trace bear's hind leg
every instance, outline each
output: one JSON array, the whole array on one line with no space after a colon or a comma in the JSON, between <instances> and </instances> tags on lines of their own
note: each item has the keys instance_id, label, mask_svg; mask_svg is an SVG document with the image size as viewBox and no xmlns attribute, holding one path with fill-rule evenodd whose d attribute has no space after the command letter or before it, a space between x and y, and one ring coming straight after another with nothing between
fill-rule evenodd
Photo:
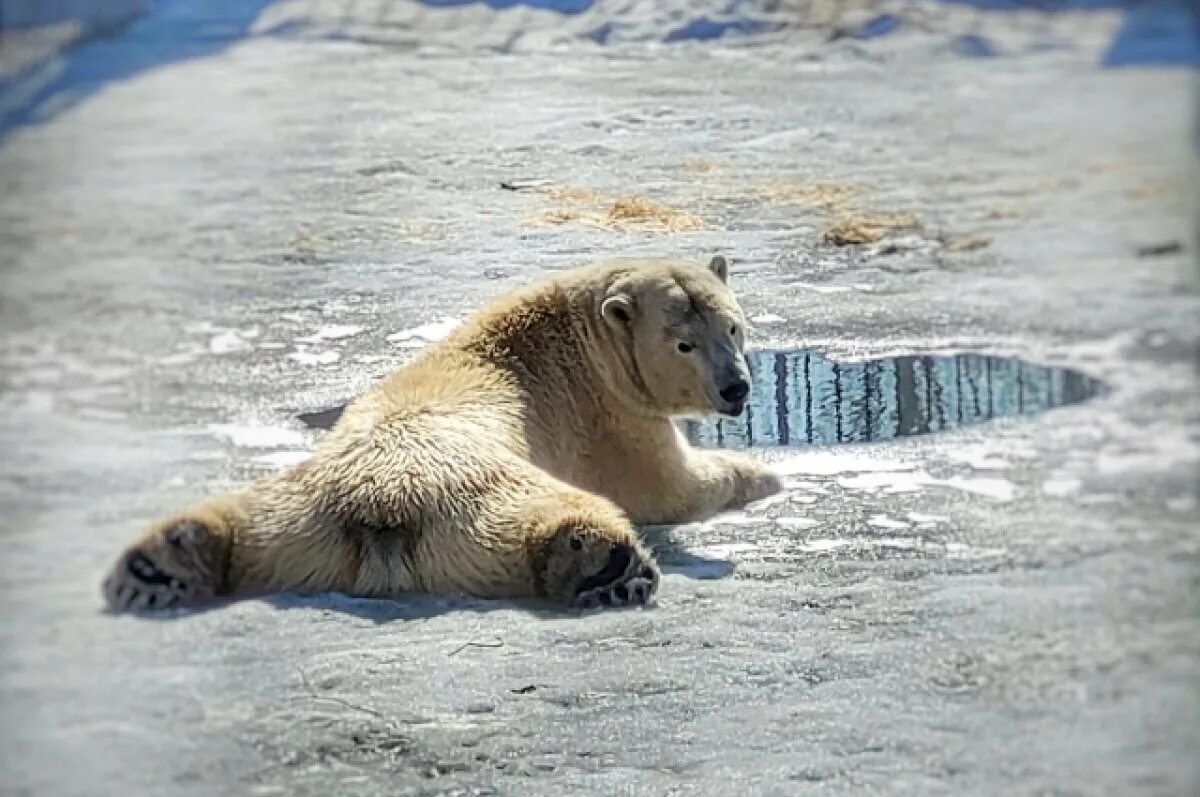
<instances>
[{"instance_id":1,"label":"bear's hind leg","mask_svg":"<svg viewBox=\"0 0 1200 797\"><path fill-rule=\"evenodd\" d=\"M523 522L533 563L535 583L540 594L557 602L578 607L637 605L648 603L656 592L660 579L659 569L652 556L639 541L635 531L625 515L614 505L602 498L573 490L563 491L523 506Z\"/></svg>"}]
</instances>

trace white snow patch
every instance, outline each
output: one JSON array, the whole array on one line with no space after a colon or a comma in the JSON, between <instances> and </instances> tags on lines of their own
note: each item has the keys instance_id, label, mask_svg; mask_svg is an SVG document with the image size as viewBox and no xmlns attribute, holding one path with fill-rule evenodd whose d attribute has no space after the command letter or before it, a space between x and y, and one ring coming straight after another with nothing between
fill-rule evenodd
<instances>
[{"instance_id":1,"label":"white snow patch","mask_svg":"<svg viewBox=\"0 0 1200 797\"><path fill-rule=\"evenodd\" d=\"M277 448L302 446L307 442L301 433L284 428L263 426L234 424L214 424L207 427L209 432L226 440L231 444L238 447L259 448Z\"/></svg>"},{"instance_id":2,"label":"white snow patch","mask_svg":"<svg viewBox=\"0 0 1200 797\"><path fill-rule=\"evenodd\" d=\"M448 317L388 335L386 339L390 342L408 348L418 348L443 339L456 329L460 324L460 320Z\"/></svg>"},{"instance_id":3,"label":"white snow patch","mask_svg":"<svg viewBox=\"0 0 1200 797\"><path fill-rule=\"evenodd\" d=\"M749 543L739 542L732 543L721 543L705 546L696 550L696 553L702 555L728 559L737 554L751 552L759 550L757 546Z\"/></svg>"},{"instance_id":4,"label":"white snow patch","mask_svg":"<svg viewBox=\"0 0 1200 797\"><path fill-rule=\"evenodd\" d=\"M868 542L867 544L873 546L894 548L910 550L922 547L921 541L906 538L888 537L879 537Z\"/></svg>"},{"instance_id":5,"label":"white snow patch","mask_svg":"<svg viewBox=\"0 0 1200 797\"><path fill-rule=\"evenodd\" d=\"M807 541L798 547L800 551L807 552L820 552L829 551L848 546L852 543L848 540L842 539L815 539Z\"/></svg>"},{"instance_id":6,"label":"white snow patch","mask_svg":"<svg viewBox=\"0 0 1200 797\"><path fill-rule=\"evenodd\" d=\"M794 455L775 462L771 466L775 473L782 477L801 475L834 475L846 473L861 473L911 471L915 467L907 463L881 460L859 454L822 452Z\"/></svg>"},{"instance_id":7,"label":"white snow patch","mask_svg":"<svg viewBox=\"0 0 1200 797\"><path fill-rule=\"evenodd\" d=\"M810 518L792 517L780 517L775 519L776 524L788 529L801 530L814 528L820 525L819 521Z\"/></svg>"},{"instance_id":8,"label":"white snow patch","mask_svg":"<svg viewBox=\"0 0 1200 797\"><path fill-rule=\"evenodd\" d=\"M1042 492L1048 496L1057 497L1064 497L1076 493L1082 486L1082 481L1075 478L1064 478L1060 479L1053 479L1045 481L1042 485Z\"/></svg>"},{"instance_id":9,"label":"white snow patch","mask_svg":"<svg viewBox=\"0 0 1200 797\"><path fill-rule=\"evenodd\" d=\"M782 323L786 321L785 317L770 313L764 313L749 318L752 323L763 325L768 325Z\"/></svg>"},{"instance_id":10,"label":"white snow patch","mask_svg":"<svg viewBox=\"0 0 1200 797\"><path fill-rule=\"evenodd\" d=\"M759 519L754 518L745 513L746 512L730 512L711 518L702 525L706 527L725 525L745 525L760 522Z\"/></svg>"},{"instance_id":11,"label":"white snow patch","mask_svg":"<svg viewBox=\"0 0 1200 797\"><path fill-rule=\"evenodd\" d=\"M197 359L197 355L192 352L182 352L169 355L160 359L159 364L166 366L173 366L184 365L192 363Z\"/></svg>"},{"instance_id":12,"label":"white snow patch","mask_svg":"<svg viewBox=\"0 0 1200 797\"><path fill-rule=\"evenodd\" d=\"M309 343L315 343L326 341L338 340L354 336L362 332L364 327L357 325L346 325L332 324L323 326L310 336L296 338L296 342Z\"/></svg>"},{"instance_id":13,"label":"white snow patch","mask_svg":"<svg viewBox=\"0 0 1200 797\"><path fill-rule=\"evenodd\" d=\"M980 548L974 547L961 543L952 542L945 544L945 549L948 556L960 559L975 559L994 556L1004 555L1005 550L1001 548Z\"/></svg>"},{"instance_id":14,"label":"white snow patch","mask_svg":"<svg viewBox=\"0 0 1200 797\"><path fill-rule=\"evenodd\" d=\"M746 505L745 510L752 512L760 512L770 507L789 500L789 496L785 493L781 492Z\"/></svg>"},{"instance_id":15,"label":"white snow patch","mask_svg":"<svg viewBox=\"0 0 1200 797\"><path fill-rule=\"evenodd\" d=\"M248 351L253 347L240 332L234 330L230 330L219 333L209 340L209 349L212 354L220 355Z\"/></svg>"},{"instance_id":16,"label":"white snow patch","mask_svg":"<svg viewBox=\"0 0 1200 797\"><path fill-rule=\"evenodd\" d=\"M917 512L910 512L906 514L907 518L915 523L922 524L934 524L947 521L947 517L926 514Z\"/></svg>"},{"instance_id":17,"label":"white snow patch","mask_svg":"<svg viewBox=\"0 0 1200 797\"><path fill-rule=\"evenodd\" d=\"M1085 506L1094 506L1111 505L1119 502L1120 498L1116 495L1107 493L1097 493L1079 496L1076 500L1078 504Z\"/></svg>"},{"instance_id":18,"label":"white snow patch","mask_svg":"<svg viewBox=\"0 0 1200 797\"><path fill-rule=\"evenodd\" d=\"M855 476L838 478L837 482L840 486L846 489L872 492L881 490L887 494L893 494L915 492L935 481L929 475L921 472L893 472L863 473Z\"/></svg>"},{"instance_id":19,"label":"white snow patch","mask_svg":"<svg viewBox=\"0 0 1200 797\"><path fill-rule=\"evenodd\" d=\"M294 466L306 460L311 456L311 452L307 451L298 451L284 450L262 455L253 458L254 462L267 465L279 469L283 469Z\"/></svg>"},{"instance_id":20,"label":"white snow patch","mask_svg":"<svg viewBox=\"0 0 1200 797\"><path fill-rule=\"evenodd\" d=\"M904 521L891 518L884 514L877 514L870 517L867 521L868 525L878 528L896 530L910 528L911 524Z\"/></svg>"},{"instance_id":21,"label":"white snow patch","mask_svg":"<svg viewBox=\"0 0 1200 797\"><path fill-rule=\"evenodd\" d=\"M857 476L838 478L838 484L844 488L854 490L862 490L871 492L881 490L886 494L893 494L914 492L930 486L941 486L991 498L998 501L1010 501L1016 496L1017 487L1010 481L998 478L966 478L957 476L946 479L937 479L924 472L861 473Z\"/></svg>"},{"instance_id":22,"label":"white snow patch","mask_svg":"<svg viewBox=\"0 0 1200 797\"><path fill-rule=\"evenodd\" d=\"M983 478L969 479L961 477L953 477L945 480L935 480L931 483L990 498L1002 502L1009 501L1016 497L1017 487L1010 481L998 478Z\"/></svg>"},{"instance_id":23,"label":"white snow patch","mask_svg":"<svg viewBox=\"0 0 1200 797\"><path fill-rule=\"evenodd\" d=\"M331 351L312 352L304 350L301 350L287 355L289 359L293 360L303 365L329 365L338 362L341 356L339 352Z\"/></svg>"}]
</instances>

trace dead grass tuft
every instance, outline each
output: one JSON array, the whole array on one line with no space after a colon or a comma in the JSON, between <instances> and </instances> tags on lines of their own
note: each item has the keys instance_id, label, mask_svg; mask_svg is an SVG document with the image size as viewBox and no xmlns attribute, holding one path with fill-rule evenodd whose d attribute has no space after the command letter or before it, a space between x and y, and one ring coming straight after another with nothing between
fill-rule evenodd
<instances>
[{"instance_id":1,"label":"dead grass tuft","mask_svg":"<svg viewBox=\"0 0 1200 797\"><path fill-rule=\"evenodd\" d=\"M610 231L632 230L667 234L705 229L704 221L693 214L639 197L622 197L610 202L588 190L575 188L554 188L541 192L552 199L570 206L545 210L528 219L527 223L539 226L555 226L572 223Z\"/></svg>"},{"instance_id":2,"label":"dead grass tuft","mask_svg":"<svg viewBox=\"0 0 1200 797\"><path fill-rule=\"evenodd\" d=\"M839 246L869 244L878 242L891 232L906 229L914 229L919 225L915 215L910 213L895 213L874 215L858 214L847 214L840 217L823 232L823 240L828 243Z\"/></svg>"},{"instance_id":3,"label":"dead grass tuft","mask_svg":"<svg viewBox=\"0 0 1200 797\"><path fill-rule=\"evenodd\" d=\"M769 182L759 187L758 192L763 199L774 204L787 205L801 205L829 212L843 210L848 202L862 193L862 186L855 184L825 183L811 183L790 179L782 179Z\"/></svg>"}]
</instances>

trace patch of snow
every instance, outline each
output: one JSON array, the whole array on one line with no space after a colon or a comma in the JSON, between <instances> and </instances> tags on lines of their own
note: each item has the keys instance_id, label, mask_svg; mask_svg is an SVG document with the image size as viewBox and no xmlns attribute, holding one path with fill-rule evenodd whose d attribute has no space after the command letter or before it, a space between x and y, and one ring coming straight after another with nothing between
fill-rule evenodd
<instances>
[{"instance_id":1,"label":"patch of snow","mask_svg":"<svg viewBox=\"0 0 1200 797\"><path fill-rule=\"evenodd\" d=\"M267 465L279 469L285 469L296 465L306 460L311 456L311 452L307 451L301 451L283 450L261 455L253 458L254 462Z\"/></svg>"},{"instance_id":2,"label":"patch of snow","mask_svg":"<svg viewBox=\"0 0 1200 797\"><path fill-rule=\"evenodd\" d=\"M284 428L263 426L234 424L215 424L207 427L208 431L237 447L258 448L277 448L303 446L307 441L301 433Z\"/></svg>"},{"instance_id":3,"label":"patch of snow","mask_svg":"<svg viewBox=\"0 0 1200 797\"><path fill-rule=\"evenodd\" d=\"M209 342L209 349L212 354L220 355L248 351L253 347L237 330L229 330L220 333L211 338Z\"/></svg>"},{"instance_id":4,"label":"patch of snow","mask_svg":"<svg viewBox=\"0 0 1200 797\"><path fill-rule=\"evenodd\" d=\"M431 343L444 339L462 323L457 319L447 317L412 328L393 333L387 336L387 341L408 348L419 348Z\"/></svg>"},{"instance_id":5,"label":"patch of snow","mask_svg":"<svg viewBox=\"0 0 1200 797\"><path fill-rule=\"evenodd\" d=\"M845 489L873 492L881 490L886 494L893 494L915 492L936 481L931 477L923 472L889 471L872 473L864 473L854 476L838 478L837 483Z\"/></svg>"},{"instance_id":6,"label":"patch of snow","mask_svg":"<svg viewBox=\"0 0 1200 797\"><path fill-rule=\"evenodd\" d=\"M710 556L720 558L730 558L735 554L752 552L758 550L758 546L748 543L743 543L735 542L733 543L722 543L714 544L698 549L696 553L706 556Z\"/></svg>"},{"instance_id":7,"label":"patch of snow","mask_svg":"<svg viewBox=\"0 0 1200 797\"><path fill-rule=\"evenodd\" d=\"M728 512L709 519L702 525L708 527L722 525L745 525L759 522L759 520L748 515L744 512Z\"/></svg>"},{"instance_id":8,"label":"patch of snow","mask_svg":"<svg viewBox=\"0 0 1200 797\"><path fill-rule=\"evenodd\" d=\"M851 541L843 539L815 539L807 541L799 546L799 550L806 552L823 552L849 546Z\"/></svg>"},{"instance_id":9,"label":"patch of snow","mask_svg":"<svg viewBox=\"0 0 1200 797\"><path fill-rule=\"evenodd\" d=\"M877 514L867 519L867 524L876 528L897 530L910 528L911 524L899 520L893 519L884 514Z\"/></svg>"},{"instance_id":10,"label":"patch of snow","mask_svg":"<svg viewBox=\"0 0 1200 797\"><path fill-rule=\"evenodd\" d=\"M332 324L323 326L311 335L296 338L296 342L309 343L318 343L324 341L338 340L354 336L362 332L364 327L357 325L344 325Z\"/></svg>"},{"instance_id":11,"label":"patch of snow","mask_svg":"<svg viewBox=\"0 0 1200 797\"><path fill-rule=\"evenodd\" d=\"M775 523L780 526L788 529L801 530L814 528L820 525L819 521L810 518L792 517L781 517L775 519Z\"/></svg>"},{"instance_id":12,"label":"patch of snow","mask_svg":"<svg viewBox=\"0 0 1200 797\"><path fill-rule=\"evenodd\" d=\"M339 361L341 354L335 351L331 351L311 352L302 350L286 355L291 359L304 365L329 365Z\"/></svg>"},{"instance_id":13,"label":"patch of snow","mask_svg":"<svg viewBox=\"0 0 1200 797\"><path fill-rule=\"evenodd\" d=\"M1075 493L1081 488L1082 484L1081 480L1074 478L1063 478L1061 479L1054 479L1045 481L1042 485L1042 492L1048 496L1057 497L1064 497Z\"/></svg>"},{"instance_id":14,"label":"patch of snow","mask_svg":"<svg viewBox=\"0 0 1200 797\"><path fill-rule=\"evenodd\" d=\"M986 497L1002 502L1009 501L1016 497L1017 489L1016 485L1006 479L992 478L985 478L969 479L961 477L954 477L944 480L935 480L931 483Z\"/></svg>"},{"instance_id":15,"label":"patch of snow","mask_svg":"<svg viewBox=\"0 0 1200 797\"><path fill-rule=\"evenodd\" d=\"M834 475L846 473L864 473L910 471L915 467L907 463L882 460L860 454L837 452L814 452L794 455L772 463L772 468L776 474L782 477L801 475Z\"/></svg>"},{"instance_id":16,"label":"patch of snow","mask_svg":"<svg viewBox=\"0 0 1200 797\"><path fill-rule=\"evenodd\" d=\"M789 496L785 493L781 492L746 505L745 510L752 512L760 512L770 507L789 500Z\"/></svg>"},{"instance_id":17,"label":"patch of snow","mask_svg":"<svg viewBox=\"0 0 1200 797\"><path fill-rule=\"evenodd\" d=\"M966 478L957 476L946 479L935 478L924 472L865 473L852 477L838 478L838 484L846 489L867 491L871 492L881 490L886 494L894 494L914 492L930 486L941 486L991 498L998 501L1010 501L1016 496L1017 488L1012 482L997 478Z\"/></svg>"}]
</instances>

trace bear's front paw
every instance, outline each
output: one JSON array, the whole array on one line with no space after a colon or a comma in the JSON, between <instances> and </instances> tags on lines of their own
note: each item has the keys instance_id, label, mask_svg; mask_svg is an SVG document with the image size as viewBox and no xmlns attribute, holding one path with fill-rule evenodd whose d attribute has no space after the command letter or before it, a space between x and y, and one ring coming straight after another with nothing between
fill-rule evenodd
<instances>
[{"instance_id":1,"label":"bear's front paw","mask_svg":"<svg viewBox=\"0 0 1200 797\"><path fill-rule=\"evenodd\" d=\"M743 494L740 498L743 505L755 502L779 493L783 488L783 483L779 476L770 470L755 463L757 467L752 471L744 475L744 481Z\"/></svg>"},{"instance_id":2,"label":"bear's front paw","mask_svg":"<svg viewBox=\"0 0 1200 797\"><path fill-rule=\"evenodd\" d=\"M739 454L726 454L723 458L726 465L733 471L734 496L725 508L730 509L740 508L748 504L766 498L779 492L784 488L779 476L762 463L751 457Z\"/></svg>"},{"instance_id":3,"label":"bear's front paw","mask_svg":"<svg viewBox=\"0 0 1200 797\"><path fill-rule=\"evenodd\" d=\"M635 545L620 545L613 548L607 562L600 571L584 579L577 585L572 603L575 607L588 608L607 606L642 605L648 603L658 588L660 573L656 564Z\"/></svg>"}]
</instances>

